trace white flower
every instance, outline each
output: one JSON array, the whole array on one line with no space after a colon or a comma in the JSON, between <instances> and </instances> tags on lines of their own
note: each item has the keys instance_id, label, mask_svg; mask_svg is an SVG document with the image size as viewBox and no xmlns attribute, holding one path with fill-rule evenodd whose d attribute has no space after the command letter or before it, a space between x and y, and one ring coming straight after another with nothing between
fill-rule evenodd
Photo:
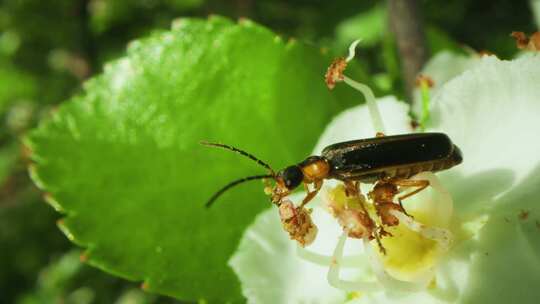
<instances>
[{"instance_id":1,"label":"white flower","mask_svg":"<svg viewBox=\"0 0 540 304\"><path fill-rule=\"evenodd\" d=\"M432 98L431 121L428 131L445 132L463 152L464 163L438 175L443 186L447 188L453 197L454 211L442 214L435 191L420 194L406 201L406 206L427 210L429 215L442 217L434 221L439 224L445 214L451 214L449 229L454 233L454 241L448 251L434 258L433 271L428 286L414 291L408 291L380 281L373 267L375 261L373 255L366 255L362 240L348 238L343 255L352 257L342 262L351 268L343 269L340 278L348 281L371 282L377 283L360 293L345 291L333 287L326 281L329 268L309 262L305 252L298 252L296 244L283 232L276 207L263 212L247 230L236 253L229 262L241 280L243 293L250 303L499 303L539 303L540 292L540 56L532 56L510 61L502 61L494 57L483 57L470 69L441 86ZM321 137L313 153L319 153L322 147L340 141L374 136L367 107L362 105L344 112L333 121ZM320 261L330 263L324 256L332 256L342 230L331 215L322 208L323 192L307 206L314 208L313 219L320 230L315 243L308 248ZM388 134L410 132L407 106L387 96L377 101ZM419 259L417 253L402 251L403 261ZM293 201L301 200L302 194L290 196ZM385 271L391 270L387 264L381 263ZM326 182L326 186L338 183Z\"/></svg>"}]
</instances>

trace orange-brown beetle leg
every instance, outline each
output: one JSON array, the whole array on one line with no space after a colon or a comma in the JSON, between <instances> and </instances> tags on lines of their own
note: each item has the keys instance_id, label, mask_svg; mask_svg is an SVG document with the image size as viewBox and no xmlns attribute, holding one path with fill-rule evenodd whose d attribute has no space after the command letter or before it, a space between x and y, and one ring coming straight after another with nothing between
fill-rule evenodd
<instances>
[{"instance_id":1,"label":"orange-brown beetle leg","mask_svg":"<svg viewBox=\"0 0 540 304\"><path fill-rule=\"evenodd\" d=\"M358 182L352 181L344 181L346 196L351 197L355 197L360 195L359 186Z\"/></svg>"},{"instance_id":2,"label":"orange-brown beetle leg","mask_svg":"<svg viewBox=\"0 0 540 304\"><path fill-rule=\"evenodd\" d=\"M381 226L377 225L375 221L369 216L369 213L363 203L361 203L361 207L363 211L368 217L371 222L372 226L376 227L372 234L371 239L375 238L376 241L381 252L386 256L386 250L382 244L381 239L385 234L381 234L381 230L384 231L384 230ZM344 181L345 187L346 195L350 197L359 196L360 194L360 188L359 190L360 183L355 181Z\"/></svg>"},{"instance_id":3,"label":"orange-brown beetle leg","mask_svg":"<svg viewBox=\"0 0 540 304\"><path fill-rule=\"evenodd\" d=\"M313 191L309 191L309 189L306 183L304 183L304 187L307 193L307 194L303 200L301 206L299 207L303 207L315 197L321 188L323 183L322 179L314 182L314 189Z\"/></svg>"},{"instance_id":4,"label":"orange-brown beetle leg","mask_svg":"<svg viewBox=\"0 0 540 304\"><path fill-rule=\"evenodd\" d=\"M399 203L399 204L404 211L406 215L410 216L405 210L405 209L402 204L402 200L403 200L416 194L427 188L430 184L428 180L417 180L407 179L404 179L400 180L396 180L392 182L397 186L404 187L418 187L418 188L411 192L397 198Z\"/></svg>"}]
</instances>

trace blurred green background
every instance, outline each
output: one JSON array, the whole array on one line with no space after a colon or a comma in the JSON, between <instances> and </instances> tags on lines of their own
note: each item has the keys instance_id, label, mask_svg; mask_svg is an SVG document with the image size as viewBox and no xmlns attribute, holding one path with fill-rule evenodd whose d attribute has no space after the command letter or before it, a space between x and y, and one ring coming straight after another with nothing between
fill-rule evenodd
<instances>
[{"instance_id":1,"label":"blurred green background","mask_svg":"<svg viewBox=\"0 0 540 304\"><path fill-rule=\"evenodd\" d=\"M351 40L362 37L360 64L378 95L386 94L405 95L400 69L400 59L395 40L389 29L386 3L381 1L263 0L233 0L229 1L197 0L1 0L0 5L0 193L0 303L174 303L172 299L145 294L136 285L106 274L79 261L79 254L55 225L60 215L43 202L42 195L31 182L27 174L25 152L20 143L23 135L62 102L79 90L83 81L102 70L104 63L122 55L128 43L135 38L147 35L153 31L170 27L171 20L186 16L206 17L212 14L251 19L271 29L285 38L294 38L336 54L343 54ZM460 0L456 1L419 1L430 56L444 49L467 54L472 50L492 52L502 58L510 58L518 51L509 35L512 31L534 32L537 27L532 1L495 0L491 1Z\"/></svg>"}]
</instances>

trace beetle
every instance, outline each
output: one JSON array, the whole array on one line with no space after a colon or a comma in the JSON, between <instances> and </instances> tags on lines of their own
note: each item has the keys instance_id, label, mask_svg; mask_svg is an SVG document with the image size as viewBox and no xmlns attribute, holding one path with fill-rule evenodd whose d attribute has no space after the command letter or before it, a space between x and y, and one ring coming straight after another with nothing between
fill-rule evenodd
<instances>
[{"instance_id":1,"label":"beetle","mask_svg":"<svg viewBox=\"0 0 540 304\"><path fill-rule=\"evenodd\" d=\"M336 179L344 182L347 190L347 195L358 195L358 184L363 183L376 183L380 181L400 187L414 187L418 189L398 198L400 204L403 209L401 201L419 192L429 186L429 180L414 180L409 178L423 171L435 172L445 170L461 163L463 158L460 150L445 133L414 133L399 135L385 136L381 134L376 137L336 143L326 147L319 156L310 156L298 163L287 167L280 171L276 172L267 164L251 154L237 148L219 143L201 142L203 145L222 148L238 153L255 161L262 166L269 170L268 174L245 177L234 181L228 184L215 193L206 203L206 207L210 207L221 194L233 187L246 181L261 179L273 179L276 184L270 193L272 203L279 205L282 199L303 183L307 193L301 203L301 207L307 204L320 190L325 179ZM309 185L313 187L310 191Z\"/></svg>"}]
</instances>

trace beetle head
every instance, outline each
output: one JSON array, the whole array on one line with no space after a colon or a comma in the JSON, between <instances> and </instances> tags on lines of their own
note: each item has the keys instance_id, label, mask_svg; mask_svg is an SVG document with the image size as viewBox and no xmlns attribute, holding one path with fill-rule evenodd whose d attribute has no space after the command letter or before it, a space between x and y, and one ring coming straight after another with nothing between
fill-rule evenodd
<instances>
[{"instance_id":1,"label":"beetle head","mask_svg":"<svg viewBox=\"0 0 540 304\"><path fill-rule=\"evenodd\" d=\"M304 178L303 172L299 166L295 165L286 168L278 172L275 177L276 185L272 192L272 202L279 204L282 198L286 196L293 190L298 187Z\"/></svg>"},{"instance_id":2,"label":"beetle head","mask_svg":"<svg viewBox=\"0 0 540 304\"><path fill-rule=\"evenodd\" d=\"M276 178L276 181L284 186L289 190L292 190L296 188L302 181L304 177L303 173L300 167L298 166L294 165L286 168L279 172Z\"/></svg>"}]
</instances>

